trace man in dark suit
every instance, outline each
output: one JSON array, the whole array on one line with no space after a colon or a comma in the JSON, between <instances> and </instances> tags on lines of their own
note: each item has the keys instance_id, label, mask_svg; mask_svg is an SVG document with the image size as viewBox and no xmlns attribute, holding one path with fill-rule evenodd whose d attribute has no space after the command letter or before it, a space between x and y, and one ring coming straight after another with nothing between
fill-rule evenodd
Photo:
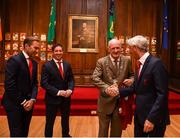
<instances>
[{"instance_id":1,"label":"man in dark suit","mask_svg":"<svg viewBox=\"0 0 180 138\"><path fill-rule=\"evenodd\" d=\"M121 119L119 115L119 99L117 95L119 94L118 87L117 90L112 90L111 87L113 86L117 86L122 83L123 79L127 79L124 81L125 85L130 86L133 82L134 79L130 60L128 57L121 55L121 45L119 40L115 39L111 39L109 42L109 49L108 49L110 54L106 56L99 59L98 59L95 70L94 71L92 77L92 79L94 83L100 90L100 92L98 100L98 107L99 129L98 136L101 137L108 137L109 127L110 129L110 137L120 137L122 132L122 128Z\"/></svg>"},{"instance_id":2,"label":"man in dark suit","mask_svg":"<svg viewBox=\"0 0 180 138\"><path fill-rule=\"evenodd\" d=\"M27 137L28 135L29 126L31 119L33 110L33 106L37 95L38 90L37 71L37 64L35 60L31 59L34 54L38 51L39 47L39 40L35 37L27 37L24 41L24 50L20 53L17 55L10 58L7 62L5 70L5 83L4 81L5 88L5 92L3 96L3 100L2 103L7 113L8 123L10 131L10 136L13 137Z\"/></svg>"},{"instance_id":3,"label":"man in dark suit","mask_svg":"<svg viewBox=\"0 0 180 138\"><path fill-rule=\"evenodd\" d=\"M131 87L127 88L121 88L120 91L120 95L122 96L126 96L135 92L136 96L135 104L136 106L134 116L134 125L135 127L134 132L134 136L137 137L163 137L166 129L166 125L170 123L168 107L168 77L167 72L161 60L157 58L152 56L148 51L148 42L146 38L142 36L138 35L128 40L128 43L130 47L131 51L131 52L134 56L134 58L138 60L139 64L138 71L136 72L134 84Z\"/></svg>"},{"instance_id":4,"label":"man in dark suit","mask_svg":"<svg viewBox=\"0 0 180 138\"><path fill-rule=\"evenodd\" d=\"M61 118L62 134L63 137L70 137L69 132L69 123L70 107L71 95L73 91L74 87L74 79L71 67L69 63L63 60L62 55L63 57L63 52L62 45L58 44L54 44L52 48L53 54L53 59L44 64L42 68L41 81L41 85L46 91L45 99L46 105L46 117L45 136L48 137L52 137L53 133L53 129L54 123L58 110L60 110L61 114Z\"/></svg>"}]
</instances>

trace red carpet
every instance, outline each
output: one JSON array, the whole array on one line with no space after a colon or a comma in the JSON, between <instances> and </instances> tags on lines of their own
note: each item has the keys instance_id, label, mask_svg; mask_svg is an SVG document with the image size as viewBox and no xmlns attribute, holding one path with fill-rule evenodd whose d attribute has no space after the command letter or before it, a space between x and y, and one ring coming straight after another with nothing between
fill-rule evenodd
<instances>
[{"instance_id":1,"label":"red carpet","mask_svg":"<svg viewBox=\"0 0 180 138\"><path fill-rule=\"evenodd\" d=\"M91 88L93 87L88 88L80 87L76 87L72 96L71 105L71 115L96 115L97 103L98 96L99 92L97 88ZM178 94L174 92L171 91L169 97L169 106L170 114L180 114L180 94ZM34 108L34 115L45 115L45 109L44 98L45 92L41 89L40 89L38 94L37 101ZM5 113L5 112L2 106L0 108L0 115L4 115ZM0 102L2 98L2 96L1 95L0 98Z\"/></svg>"},{"instance_id":2,"label":"red carpet","mask_svg":"<svg viewBox=\"0 0 180 138\"><path fill-rule=\"evenodd\" d=\"M71 115L96 115L97 104L98 94L99 92L97 88L92 88L76 87L74 91L72 96L71 97ZM45 111L44 98L45 94L44 90L40 88L37 99L38 99L35 105L34 110L34 115L45 115Z\"/></svg>"}]
</instances>

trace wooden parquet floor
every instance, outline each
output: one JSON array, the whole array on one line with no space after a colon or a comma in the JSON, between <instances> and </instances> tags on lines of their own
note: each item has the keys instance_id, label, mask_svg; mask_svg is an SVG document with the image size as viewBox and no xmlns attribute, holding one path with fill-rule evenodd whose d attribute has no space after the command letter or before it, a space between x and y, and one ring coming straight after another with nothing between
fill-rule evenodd
<instances>
[{"instance_id":1,"label":"wooden parquet floor","mask_svg":"<svg viewBox=\"0 0 180 138\"><path fill-rule=\"evenodd\" d=\"M97 116L71 116L70 119L70 134L74 137L97 137L98 131L98 120ZM45 117L43 116L33 116L30 127L29 136L30 137L44 137ZM180 115L171 115L171 125L168 126L166 130L165 136L168 137L180 137ZM0 116L0 137L9 137L9 131L6 116ZM58 116L55 121L54 128L53 136L56 137L61 137L60 117ZM132 124L128 126L126 130L124 130L122 136L125 137L133 137L133 124Z\"/></svg>"}]
</instances>

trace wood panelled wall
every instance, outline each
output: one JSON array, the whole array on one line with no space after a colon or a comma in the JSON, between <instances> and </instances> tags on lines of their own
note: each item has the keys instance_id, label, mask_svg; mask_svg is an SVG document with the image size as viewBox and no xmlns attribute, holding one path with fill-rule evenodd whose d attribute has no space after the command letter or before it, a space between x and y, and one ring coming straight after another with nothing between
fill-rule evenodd
<instances>
[{"instance_id":1,"label":"wood panelled wall","mask_svg":"<svg viewBox=\"0 0 180 138\"><path fill-rule=\"evenodd\" d=\"M109 0L57 0L57 5L56 38L56 42L63 44L64 48L64 58L71 63L75 77L76 85L86 85L90 86L92 85L90 77L95 67L97 59L106 55L107 55L107 48L106 50L107 42L107 32L108 14ZM180 77L179 70L169 67L171 59L170 55L167 51L163 52L161 48L162 18L162 4L163 0L115 0L116 17L115 28L115 35L133 36L139 34L152 37L153 36L157 37L157 43L158 47L157 51L159 56L163 59L167 66L170 71L174 71L173 75L179 74L179 79ZM47 35L49 20L49 16L51 5L51 0L1 0L0 4L2 8L0 10L1 15L3 24L3 28L4 32L26 32L27 34L40 33L46 33ZM98 41L99 53L79 53L67 52L68 34L68 14L89 15L95 15L99 17L99 39ZM0 81L3 82L3 70L1 70ZM174 61L174 67L177 66L179 67L179 62ZM179 0L174 0L174 4L180 5ZM0 64L1 68L4 68L3 56L1 61L3 64ZM180 14L175 17L170 17L176 20L179 16L178 20L179 22ZM180 35L178 36L180 29L176 32L177 37L176 38L180 39ZM41 65L44 63L39 61L39 72L41 69ZM178 5L175 12L180 12ZM179 24L176 24L176 27L179 28ZM171 31L177 31L175 29ZM175 47L175 43L173 46Z\"/></svg>"},{"instance_id":2,"label":"wood panelled wall","mask_svg":"<svg viewBox=\"0 0 180 138\"><path fill-rule=\"evenodd\" d=\"M170 8L169 6L170 10L170 16L171 20L170 25L170 37L171 41L170 42L170 46L171 48L169 50L170 60L169 58L170 62L170 73L171 77L177 79L175 80L180 79L180 58L178 61L176 57L178 53L177 54L178 48L179 46L179 56L180 54L180 1L178 0L172 0L171 3ZM178 47L178 43L179 41L179 45ZM180 90L180 85L179 87ZM180 84L180 80L179 83Z\"/></svg>"}]
</instances>

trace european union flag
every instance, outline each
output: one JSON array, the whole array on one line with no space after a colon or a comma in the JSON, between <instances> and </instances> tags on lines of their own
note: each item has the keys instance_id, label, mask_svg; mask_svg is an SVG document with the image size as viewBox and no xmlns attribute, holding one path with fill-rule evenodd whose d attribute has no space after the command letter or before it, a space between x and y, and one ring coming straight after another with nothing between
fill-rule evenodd
<instances>
[{"instance_id":1,"label":"european union flag","mask_svg":"<svg viewBox=\"0 0 180 138\"><path fill-rule=\"evenodd\" d=\"M113 37L114 39L114 23L115 17L114 12L115 8L114 4L114 0L111 0L110 2L109 15L108 29L108 35L107 33L108 37L108 41L112 39Z\"/></svg>"},{"instance_id":2,"label":"european union flag","mask_svg":"<svg viewBox=\"0 0 180 138\"><path fill-rule=\"evenodd\" d=\"M168 47L168 13L167 0L162 1L164 2L163 5L163 29L162 44L163 48L167 49Z\"/></svg>"}]
</instances>

